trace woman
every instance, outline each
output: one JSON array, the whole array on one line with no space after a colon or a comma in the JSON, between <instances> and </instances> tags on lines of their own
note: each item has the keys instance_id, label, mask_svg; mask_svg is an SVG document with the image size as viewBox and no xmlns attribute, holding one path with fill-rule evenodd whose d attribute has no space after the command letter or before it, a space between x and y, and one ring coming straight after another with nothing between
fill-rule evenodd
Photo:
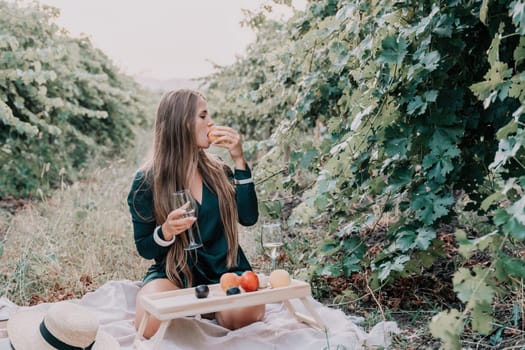
<instances>
[{"instance_id":1,"label":"woman","mask_svg":"<svg viewBox=\"0 0 525 350\"><path fill-rule=\"evenodd\" d=\"M152 159L136 174L128 198L134 230L135 244L140 255L147 259L154 259L155 263L150 267L144 279L144 284L137 296L135 324L137 329L144 314L144 310L138 301L144 295L204 284L218 283L221 275L226 272L234 272L238 274L252 269L238 243L238 222L246 226L255 224L258 218L257 199L250 171L244 158L240 135L230 127L214 127L208 111L206 100L199 92L188 90L179 90L166 93L160 101L155 124ZM260 320L264 317L265 305L216 312L215 317L220 325L230 329L236 329ZM182 189L189 189L198 206L197 217L183 217L184 208L170 208L170 194ZM191 252L183 250L188 241L184 232L197 221L203 247ZM204 151L212 144L227 149L233 161L235 169L234 173L223 163ZM154 335L160 326L160 320L151 317L144 334L148 338Z\"/></svg>"}]
</instances>

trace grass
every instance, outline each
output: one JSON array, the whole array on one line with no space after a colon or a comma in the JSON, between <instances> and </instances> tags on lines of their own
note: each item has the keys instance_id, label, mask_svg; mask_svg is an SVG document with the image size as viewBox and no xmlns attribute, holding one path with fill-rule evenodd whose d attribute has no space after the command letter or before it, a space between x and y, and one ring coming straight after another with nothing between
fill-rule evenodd
<instances>
[{"instance_id":1,"label":"grass","mask_svg":"<svg viewBox=\"0 0 525 350\"><path fill-rule=\"evenodd\" d=\"M69 186L65 185L50 197L38 202L27 202L24 207L12 214L5 210L0 213L0 242L3 242L3 254L0 259L0 277L1 283L0 295L8 298L19 305L29 305L41 302L61 300L79 297L110 280L128 279L133 280L141 279L149 263L137 255L133 240L133 234L126 199L133 175L143 158L149 135L140 134L136 149L130 150L128 157L109 162L105 161L93 160L91 168L85 170L85 179Z\"/></svg>"}]
</instances>

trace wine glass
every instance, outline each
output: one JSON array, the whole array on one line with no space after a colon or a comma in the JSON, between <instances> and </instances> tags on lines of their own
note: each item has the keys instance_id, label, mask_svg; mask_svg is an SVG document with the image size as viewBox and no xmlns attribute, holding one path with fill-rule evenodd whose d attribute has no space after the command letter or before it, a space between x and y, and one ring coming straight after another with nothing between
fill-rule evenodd
<instances>
[{"instance_id":1,"label":"wine glass","mask_svg":"<svg viewBox=\"0 0 525 350\"><path fill-rule=\"evenodd\" d=\"M184 218L189 217L197 217L197 204L195 200L191 195L190 191L185 189L173 193L172 198L172 205L173 209L177 209L183 206L187 203L190 203L183 215ZM191 225L187 231L189 242L188 246L183 249L188 250L193 250L202 247L202 243L200 241L196 241L193 230L193 225Z\"/></svg>"},{"instance_id":2,"label":"wine glass","mask_svg":"<svg viewBox=\"0 0 525 350\"><path fill-rule=\"evenodd\" d=\"M272 261L272 271L276 269L276 260L280 253L279 249L283 246L283 239L280 222L270 222L262 225L261 238L263 248L269 250L269 255Z\"/></svg>"}]
</instances>

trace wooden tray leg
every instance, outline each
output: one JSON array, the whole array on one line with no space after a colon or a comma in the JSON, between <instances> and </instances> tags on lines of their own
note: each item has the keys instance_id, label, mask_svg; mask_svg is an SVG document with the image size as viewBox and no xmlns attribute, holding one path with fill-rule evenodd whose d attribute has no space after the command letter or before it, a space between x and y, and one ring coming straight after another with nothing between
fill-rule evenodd
<instances>
[{"instance_id":1,"label":"wooden tray leg","mask_svg":"<svg viewBox=\"0 0 525 350\"><path fill-rule=\"evenodd\" d=\"M297 311L294 307L289 300L284 300L283 302L287 307L288 309L296 319L300 322L306 323L309 326L323 330L324 329L321 321L321 323L320 323L313 318L302 313Z\"/></svg>"},{"instance_id":2,"label":"wooden tray leg","mask_svg":"<svg viewBox=\"0 0 525 350\"><path fill-rule=\"evenodd\" d=\"M166 321L162 321L160 327L155 336L156 336L156 338L153 348L153 350L161 349L159 347L167 329L171 321L172 320L164 320Z\"/></svg>"},{"instance_id":3,"label":"wooden tray leg","mask_svg":"<svg viewBox=\"0 0 525 350\"><path fill-rule=\"evenodd\" d=\"M310 303L308 299L306 298L300 298L301 301L310 314L312 315L315 320L318 327L322 330L327 330L326 326L322 320L319 315Z\"/></svg>"},{"instance_id":4,"label":"wooden tray leg","mask_svg":"<svg viewBox=\"0 0 525 350\"><path fill-rule=\"evenodd\" d=\"M298 313L294 307L289 300L283 300L283 302L289 311L298 321L303 322L304 322L298 315Z\"/></svg>"},{"instance_id":5,"label":"wooden tray leg","mask_svg":"<svg viewBox=\"0 0 525 350\"><path fill-rule=\"evenodd\" d=\"M144 333L145 328L149 320L150 316L151 315L147 312L145 312L138 329L137 334L135 338L134 344L136 349L141 340Z\"/></svg>"}]
</instances>

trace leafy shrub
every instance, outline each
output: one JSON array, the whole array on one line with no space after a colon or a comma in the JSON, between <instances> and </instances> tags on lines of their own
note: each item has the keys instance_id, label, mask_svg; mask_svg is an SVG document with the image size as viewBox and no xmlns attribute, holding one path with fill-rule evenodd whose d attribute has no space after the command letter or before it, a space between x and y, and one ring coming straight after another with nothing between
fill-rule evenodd
<instances>
[{"instance_id":1,"label":"leafy shrub","mask_svg":"<svg viewBox=\"0 0 525 350\"><path fill-rule=\"evenodd\" d=\"M432 329L448 348L457 348L465 320L471 320L472 329L484 335L491 331L491 305L499 282L509 289L523 278L524 263L515 252L517 243L525 239L525 184L524 99L525 16L523 1L407 1L323 0L309 3L305 12L298 13L285 23L262 21L258 28L257 42L251 46L246 57L219 71L212 77L208 93L224 122L236 126L256 142L249 144L258 179L263 212L281 216L287 203L295 206L287 221L292 227L322 221L327 223L329 234L318 233L322 241L316 253L305 256L305 265L311 265L311 274L346 278L365 270L371 286L376 287L395 278L419 273L444 254L438 234L443 225L457 225L460 216L470 213L487 217L487 232L455 232L465 262L474 251L490 249L491 266L464 266L453 275L454 289L466 307L463 311L454 310L437 318ZM385 228L381 236L376 232L380 226ZM368 243L375 238L374 249Z\"/></svg>"},{"instance_id":2,"label":"leafy shrub","mask_svg":"<svg viewBox=\"0 0 525 350\"><path fill-rule=\"evenodd\" d=\"M2 127L0 131L0 198L36 195L36 191L42 193L64 181L75 179L85 162L97 154L111 155L123 151L133 139L133 127L148 122L149 107L148 94L141 90L132 79L119 72L106 55L92 46L87 38L73 39L52 22L58 14L57 9L35 4L22 7L17 3L0 1L0 123Z\"/></svg>"}]
</instances>

